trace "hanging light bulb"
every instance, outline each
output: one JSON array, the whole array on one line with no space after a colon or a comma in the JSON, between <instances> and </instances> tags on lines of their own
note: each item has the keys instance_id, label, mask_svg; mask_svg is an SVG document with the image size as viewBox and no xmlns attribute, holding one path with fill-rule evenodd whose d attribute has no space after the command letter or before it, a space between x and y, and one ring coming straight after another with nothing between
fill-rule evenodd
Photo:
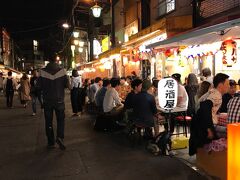
<instances>
[{"instance_id":1,"label":"hanging light bulb","mask_svg":"<svg viewBox=\"0 0 240 180\"><path fill-rule=\"evenodd\" d=\"M73 33L74 38L78 38L79 36L79 32L75 31Z\"/></svg>"},{"instance_id":2,"label":"hanging light bulb","mask_svg":"<svg viewBox=\"0 0 240 180\"><path fill-rule=\"evenodd\" d=\"M82 47L84 46L84 41L79 41L79 46Z\"/></svg>"},{"instance_id":3,"label":"hanging light bulb","mask_svg":"<svg viewBox=\"0 0 240 180\"><path fill-rule=\"evenodd\" d=\"M79 40L75 39L73 42L76 47L79 43Z\"/></svg>"},{"instance_id":4,"label":"hanging light bulb","mask_svg":"<svg viewBox=\"0 0 240 180\"><path fill-rule=\"evenodd\" d=\"M82 53L83 52L83 48L81 47L78 48L79 53Z\"/></svg>"}]
</instances>

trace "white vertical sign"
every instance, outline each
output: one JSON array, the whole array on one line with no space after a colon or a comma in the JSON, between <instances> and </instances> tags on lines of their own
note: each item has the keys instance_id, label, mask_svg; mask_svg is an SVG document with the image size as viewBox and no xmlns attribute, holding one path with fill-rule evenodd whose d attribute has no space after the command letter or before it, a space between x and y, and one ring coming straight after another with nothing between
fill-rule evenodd
<instances>
[{"instance_id":1,"label":"white vertical sign","mask_svg":"<svg viewBox=\"0 0 240 180\"><path fill-rule=\"evenodd\" d=\"M167 111L169 111L175 108L177 104L178 86L178 85L177 81L172 78L167 78L160 80L158 84L158 93L159 103L160 107Z\"/></svg>"}]
</instances>

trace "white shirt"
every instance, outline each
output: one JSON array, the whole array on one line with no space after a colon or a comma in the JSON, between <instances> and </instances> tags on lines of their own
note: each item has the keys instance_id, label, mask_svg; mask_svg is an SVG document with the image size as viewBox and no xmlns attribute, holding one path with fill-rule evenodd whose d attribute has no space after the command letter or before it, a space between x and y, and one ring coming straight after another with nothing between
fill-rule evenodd
<instances>
[{"instance_id":1,"label":"white shirt","mask_svg":"<svg viewBox=\"0 0 240 180\"><path fill-rule=\"evenodd\" d=\"M173 112L177 112L186 111L188 107L188 95L186 91L185 87L180 84L178 84L178 98L181 97L181 102L178 102L176 107L171 111Z\"/></svg>"},{"instance_id":2,"label":"white shirt","mask_svg":"<svg viewBox=\"0 0 240 180\"><path fill-rule=\"evenodd\" d=\"M75 86L75 88L82 87L82 81L80 76L76 77L72 77L71 82L71 88L72 90Z\"/></svg>"},{"instance_id":3,"label":"white shirt","mask_svg":"<svg viewBox=\"0 0 240 180\"><path fill-rule=\"evenodd\" d=\"M115 107L118 105L122 105L121 100L120 100L118 92L114 89L116 88L109 88L106 93L104 99L103 104L103 108L104 112L109 112Z\"/></svg>"},{"instance_id":4,"label":"white shirt","mask_svg":"<svg viewBox=\"0 0 240 180\"><path fill-rule=\"evenodd\" d=\"M95 83L91 85L89 91L89 98L90 102L95 102L95 97L97 92L100 88L99 84L97 83Z\"/></svg>"}]
</instances>

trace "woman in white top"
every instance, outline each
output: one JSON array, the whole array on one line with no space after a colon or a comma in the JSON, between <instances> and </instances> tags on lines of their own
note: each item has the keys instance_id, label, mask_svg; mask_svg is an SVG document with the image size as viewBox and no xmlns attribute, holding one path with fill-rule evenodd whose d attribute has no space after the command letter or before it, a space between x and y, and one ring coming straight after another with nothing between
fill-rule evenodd
<instances>
[{"instance_id":1,"label":"woman in white top","mask_svg":"<svg viewBox=\"0 0 240 180\"><path fill-rule=\"evenodd\" d=\"M78 113L82 111L81 94L80 94L81 89L80 89L82 86L82 82L81 78L78 73L78 71L74 69L72 72L71 85L71 101L73 113L73 116L78 116Z\"/></svg>"}]
</instances>

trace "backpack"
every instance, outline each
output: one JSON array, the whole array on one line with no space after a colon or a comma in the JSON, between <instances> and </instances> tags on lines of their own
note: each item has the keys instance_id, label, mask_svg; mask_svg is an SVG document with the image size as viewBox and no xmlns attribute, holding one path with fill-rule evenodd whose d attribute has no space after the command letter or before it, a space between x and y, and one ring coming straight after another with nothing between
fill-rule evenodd
<instances>
[{"instance_id":1,"label":"backpack","mask_svg":"<svg viewBox=\"0 0 240 180\"><path fill-rule=\"evenodd\" d=\"M13 83L12 79L7 79L6 87L6 91L9 92L10 92L14 91L13 87Z\"/></svg>"}]
</instances>

